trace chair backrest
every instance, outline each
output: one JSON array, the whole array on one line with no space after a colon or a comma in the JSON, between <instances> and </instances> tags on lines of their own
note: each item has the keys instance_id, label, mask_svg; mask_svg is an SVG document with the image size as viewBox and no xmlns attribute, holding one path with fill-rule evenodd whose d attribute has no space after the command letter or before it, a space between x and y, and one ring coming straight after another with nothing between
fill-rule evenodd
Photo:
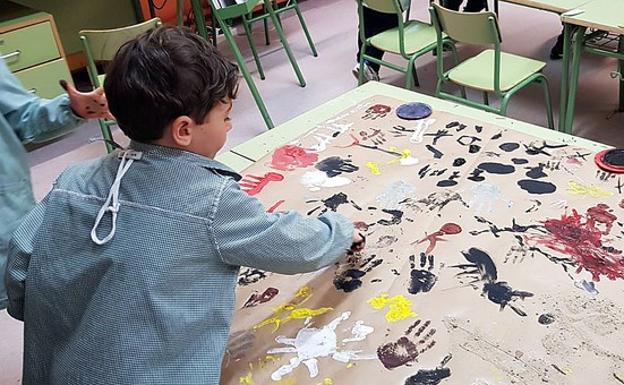
<instances>
[{"instance_id":1,"label":"chair backrest","mask_svg":"<svg viewBox=\"0 0 624 385\"><path fill-rule=\"evenodd\" d=\"M154 18L138 24L119 28L103 30L81 30L79 34L87 60L87 69L93 88L101 86L98 76L98 73L95 61L108 61L112 60L119 49L122 45L143 33L160 27L162 24L159 18Z\"/></svg>"},{"instance_id":2,"label":"chair backrest","mask_svg":"<svg viewBox=\"0 0 624 385\"><path fill-rule=\"evenodd\" d=\"M397 4L401 13L406 11L409 8L411 0L361 0L362 5L377 12L393 14L397 13Z\"/></svg>"},{"instance_id":3,"label":"chair backrest","mask_svg":"<svg viewBox=\"0 0 624 385\"><path fill-rule=\"evenodd\" d=\"M464 12L459 12L447 9L434 2L433 7L442 31L449 37L458 42L473 44L500 44L501 40L501 34L496 19L496 15L492 12L480 12L476 13Z\"/></svg>"}]
</instances>

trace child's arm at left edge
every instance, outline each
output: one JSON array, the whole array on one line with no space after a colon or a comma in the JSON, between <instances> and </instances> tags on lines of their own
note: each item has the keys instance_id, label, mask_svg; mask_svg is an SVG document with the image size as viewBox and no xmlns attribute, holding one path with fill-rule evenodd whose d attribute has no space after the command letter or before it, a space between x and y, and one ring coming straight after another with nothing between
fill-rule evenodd
<instances>
[{"instance_id":1,"label":"child's arm at left edge","mask_svg":"<svg viewBox=\"0 0 624 385\"><path fill-rule=\"evenodd\" d=\"M359 238L354 236L354 227L351 221L339 214L332 212L317 218L302 216L296 212L268 214L260 202L244 193L234 181L228 179L222 186L220 197L215 209L212 226L215 245L223 261L227 264L248 266L284 274L294 274L314 271L333 263L345 254Z\"/></svg>"},{"instance_id":2,"label":"child's arm at left edge","mask_svg":"<svg viewBox=\"0 0 624 385\"><path fill-rule=\"evenodd\" d=\"M25 287L31 255L32 255L37 233L39 228L42 224L46 208L47 197L35 207L23 220L20 225L14 233L9 248L8 260L5 277L4 277L9 300L7 311L12 317L23 321L24 317L24 307Z\"/></svg>"}]
</instances>

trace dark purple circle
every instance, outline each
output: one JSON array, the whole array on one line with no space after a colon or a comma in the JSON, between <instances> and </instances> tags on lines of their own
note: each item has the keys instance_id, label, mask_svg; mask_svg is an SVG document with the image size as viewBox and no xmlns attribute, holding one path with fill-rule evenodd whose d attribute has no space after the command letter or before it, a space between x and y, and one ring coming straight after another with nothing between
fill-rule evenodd
<instances>
[{"instance_id":1,"label":"dark purple circle","mask_svg":"<svg viewBox=\"0 0 624 385\"><path fill-rule=\"evenodd\" d=\"M407 120L416 120L426 118L432 114L432 109L430 105L424 103L418 102L414 102L410 103L406 103L399 106L396 110L396 114L399 118Z\"/></svg>"}]
</instances>

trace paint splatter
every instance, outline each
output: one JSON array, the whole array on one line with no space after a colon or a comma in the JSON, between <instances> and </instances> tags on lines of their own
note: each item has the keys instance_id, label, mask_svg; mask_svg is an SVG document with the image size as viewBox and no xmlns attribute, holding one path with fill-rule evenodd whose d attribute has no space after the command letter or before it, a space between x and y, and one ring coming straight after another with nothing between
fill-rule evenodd
<instances>
[{"instance_id":1,"label":"paint splatter","mask_svg":"<svg viewBox=\"0 0 624 385\"><path fill-rule=\"evenodd\" d=\"M478 152L481 150L481 146L477 145L476 142L482 142L481 138L474 136L463 135L457 139L457 141L460 145L469 147L469 153L473 154Z\"/></svg>"},{"instance_id":2,"label":"paint splatter","mask_svg":"<svg viewBox=\"0 0 624 385\"><path fill-rule=\"evenodd\" d=\"M277 208L285 202L286 201L282 199L280 200L279 200L268 209L267 208L267 213L274 213Z\"/></svg>"},{"instance_id":3,"label":"paint splatter","mask_svg":"<svg viewBox=\"0 0 624 385\"><path fill-rule=\"evenodd\" d=\"M518 149L521 146L517 143L513 142L507 142L509 143L504 143L500 145L499 146L500 149L506 152L512 152Z\"/></svg>"},{"instance_id":4,"label":"paint splatter","mask_svg":"<svg viewBox=\"0 0 624 385\"><path fill-rule=\"evenodd\" d=\"M389 297L386 293L379 296L371 298L366 302L372 307L377 310L381 310L388 306L388 310L385 316L386 320L390 323L392 323L412 317L416 317L416 313L412 309L412 302L402 295L397 295L393 297Z\"/></svg>"},{"instance_id":5,"label":"paint splatter","mask_svg":"<svg viewBox=\"0 0 624 385\"><path fill-rule=\"evenodd\" d=\"M285 145L275 150L272 157L271 166L272 168L283 171L290 171L299 168L304 168L312 165L318 161L318 154L308 152L302 147L294 145Z\"/></svg>"},{"instance_id":6,"label":"paint splatter","mask_svg":"<svg viewBox=\"0 0 624 385\"><path fill-rule=\"evenodd\" d=\"M454 168L455 167L459 167L465 164L466 162L466 160L465 159L460 157L461 158L456 158L453 163Z\"/></svg>"},{"instance_id":7,"label":"paint splatter","mask_svg":"<svg viewBox=\"0 0 624 385\"><path fill-rule=\"evenodd\" d=\"M341 192L333 195L328 198L321 200L324 206L324 207L321 211L321 215L329 210L336 212L339 206L345 204L349 204L356 209L361 211L361 207L357 205L354 201L350 200L346 194ZM321 208L321 206L318 206L308 212L307 215L310 215ZM315 199L311 201L307 201L306 203L310 203L317 202Z\"/></svg>"},{"instance_id":8,"label":"paint splatter","mask_svg":"<svg viewBox=\"0 0 624 385\"><path fill-rule=\"evenodd\" d=\"M538 146L535 142L528 144L530 145L523 144L525 148L527 154L533 156L537 155L541 155L552 156L552 154L546 150L563 148L569 146L565 144L558 144L552 145L548 144L544 141L542 141L542 144Z\"/></svg>"},{"instance_id":9,"label":"paint splatter","mask_svg":"<svg viewBox=\"0 0 624 385\"><path fill-rule=\"evenodd\" d=\"M263 303L269 302L271 300L280 292L277 288L269 287L262 293L254 292L245 303L242 308L248 308L257 306Z\"/></svg>"},{"instance_id":10,"label":"paint splatter","mask_svg":"<svg viewBox=\"0 0 624 385\"><path fill-rule=\"evenodd\" d=\"M388 113L392 110L390 106L385 105L381 104L376 104L366 109L365 113L362 117L362 119L367 120L367 119L374 120L385 117Z\"/></svg>"},{"instance_id":11,"label":"paint splatter","mask_svg":"<svg viewBox=\"0 0 624 385\"><path fill-rule=\"evenodd\" d=\"M370 161L366 163L366 167L370 170L373 175L381 175L381 172L379 168L379 163Z\"/></svg>"},{"instance_id":12,"label":"paint splatter","mask_svg":"<svg viewBox=\"0 0 624 385\"><path fill-rule=\"evenodd\" d=\"M424 322L418 320L410 326L398 340L379 346L377 350L377 356L386 369L392 369L406 365L417 360L419 356L435 346L436 341L432 339L436 332L436 328L430 327L432 321L428 320Z\"/></svg>"},{"instance_id":13,"label":"paint splatter","mask_svg":"<svg viewBox=\"0 0 624 385\"><path fill-rule=\"evenodd\" d=\"M284 324L293 320L305 320L309 318L321 315L333 310L332 308L324 307L316 309L306 308L301 306L312 294L311 289L306 286L298 290L298 291L290 302L283 304L273 309L273 316L266 319L253 326L253 330L257 330L263 327L270 325L274 325L273 333L277 331Z\"/></svg>"},{"instance_id":14,"label":"paint splatter","mask_svg":"<svg viewBox=\"0 0 624 385\"><path fill-rule=\"evenodd\" d=\"M389 209L397 209L401 207L401 202L403 201L410 195L415 192L415 188L409 184L403 181L395 181L387 187L384 190L380 195L376 197L376 201L379 203L382 208Z\"/></svg>"},{"instance_id":15,"label":"paint splatter","mask_svg":"<svg viewBox=\"0 0 624 385\"><path fill-rule=\"evenodd\" d=\"M484 211L487 212L492 212L496 202L502 199L502 193L499 187L486 182L482 182L475 186L471 190L473 196L468 204L475 212L478 215Z\"/></svg>"},{"instance_id":16,"label":"paint splatter","mask_svg":"<svg viewBox=\"0 0 624 385\"><path fill-rule=\"evenodd\" d=\"M539 195L546 194L550 194L555 192L557 188L553 183L547 182L530 179L524 179L517 182L521 189L526 191L530 194L535 194Z\"/></svg>"},{"instance_id":17,"label":"paint splatter","mask_svg":"<svg viewBox=\"0 0 624 385\"><path fill-rule=\"evenodd\" d=\"M420 258L420 269L416 269L415 259L414 255L410 255L410 282L408 288L408 292L413 295L423 292L429 292L437 282L438 278L432 271L434 266L434 259L433 255L429 255L429 258L425 253L421 253ZM427 259L429 262L428 268L424 269L427 263Z\"/></svg>"},{"instance_id":18,"label":"paint splatter","mask_svg":"<svg viewBox=\"0 0 624 385\"><path fill-rule=\"evenodd\" d=\"M390 235L385 235L380 237L377 241L374 246L376 248L385 248L390 246L399 240L398 239L398 238L394 236Z\"/></svg>"},{"instance_id":19,"label":"paint splatter","mask_svg":"<svg viewBox=\"0 0 624 385\"><path fill-rule=\"evenodd\" d=\"M607 240L602 237L608 235L616 218L609 206L602 204L589 208L584 216L573 210L571 215L563 214L560 219L547 219L544 223L547 234L538 234L531 237L532 240L554 251L570 257L574 260L577 267L577 274L584 270L591 273L593 281L599 281L601 276L606 276L609 280L624 279L624 259L622 255L622 251L606 245Z\"/></svg>"},{"instance_id":20,"label":"paint splatter","mask_svg":"<svg viewBox=\"0 0 624 385\"><path fill-rule=\"evenodd\" d=\"M239 384L242 385L254 385L252 374L251 370L247 375L239 378Z\"/></svg>"},{"instance_id":21,"label":"paint splatter","mask_svg":"<svg viewBox=\"0 0 624 385\"><path fill-rule=\"evenodd\" d=\"M415 200L411 197L400 203L408 207L414 209L418 212L424 211L431 212L435 210L439 213L448 205L453 202L458 202L464 207L468 208L469 206L458 192L444 191L442 192L434 192L430 194L425 198Z\"/></svg>"},{"instance_id":22,"label":"paint splatter","mask_svg":"<svg viewBox=\"0 0 624 385\"><path fill-rule=\"evenodd\" d=\"M363 354L359 351L345 350L339 350L337 346L338 336L337 338L336 330L340 323L349 319L351 314L350 312L343 312L342 314L320 329L308 327L301 328L294 339L283 336L277 336L276 342L286 346L284 347L270 349L267 354L280 354L293 353L297 355L291 358L288 364L283 365L271 374L271 380L278 381L290 374L303 363L307 368L311 378L315 378L319 374L318 362L320 358L330 357L334 360L339 362L346 363L356 360L363 360L376 359L376 355L372 355Z\"/></svg>"},{"instance_id":23,"label":"paint splatter","mask_svg":"<svg viewBox=\"0 0 624 385\"><path fill-rule=\"evenodd\" d=\"M427 369L421 369L414 375L406 379L405 385L438 385L443 380L451 376L451 372L449 368L442 367L429 370Z\"/></svg>"},{"instance_id":24,"label":"paint splatter","mask_svg":"<svg viewBox=\"0 0 624 385\"><path fill-rule=\"evenodd\" d=\"M596 287L594 282L593 281L589 281L589 282L584 279L583 280L577 281L574 282L575 287L576 287L584 291L593 296L595 296L599 294L599 292Z\"/></svg>"},{"instance_id":25,"label":"paint splatter","mask_svg":"<svg viewBox=\"0 0 624 385\"><path fill-rule=\"evenodd\" d=\"M368 335L374 333L374 327L366 325L365 326L364 321L356 321L355 325L351 328L351 333L354 337L343 339L342 341L343 343L354 342L364 341Z\"/></svg>"},{"instance_id":26,"label":"paint splatter","mask_svg":"<svg viewBox=\"0 0 624 385\"><path fill-rule=\"evenodd\" d=\"M583 195L590 196L594 198L598 198L609 197L614 195L613 193L605 190L598 186L592 185L584 185L575 181L569 181L568 186L568 192L575 195Z\"/></svg>"},{"instance_id":27,"label":"paint splatter","mask_svg":"<svg viewBox=\"0 0 624 385\"><path fill-rule=\"evenodd\" d=\"M262 176L246 175L239 183L242 189L247 192L251 197L261 192L269 183L282 181L285 177L279 173L269 172Z\"/></svg>"},{"instance_id":28,"label":"paint splatter","mask_svg":"<svg viewBox=\"0 0 624 385\"><path fill-rule=\"evenodd\" d=\"M403 218L404 212L400 210L382 209L381 211L391 216L390 219L381 219L376 222L377 223L382 225L387 226L397 225L401 223Z\"/></svg>"},{"instance_id":29,"label":"paint splatter","mask_svg":"<svg viewBox=\"0 0 624 385\"><path fill-rule=\"evenodd\" d=\"M302 175L300 180L303 185L311 191L318 191L322 188L328 188L341 187L352 183L352 180L348 178L339 176L333 177L328 177L326 173L322 171L308 171Z\"/></svg>"},{"instance_id":30,"label":"paint splatter","mask_svg":"<svg viewBox=\"0 0 624 385\"><path fill-rule=\"evenodd\" d=\"M532 179L540 179L548 176L544 171L545 164L543 163L539 163L539 165L535 167L529 167L526 169L530 170L526 172L526 176Z\"/></svg>"},{"instance_id":31,"label":"paint splatter","mask_svg":"<svg viewBox=\"0 0 624 385\"><path fill-rule=\"evenodd\" d=\"M520 158L512 158L511 161L516 165L520 165L529 163L530 162L526 159Z\"/></svg>"},{"instance_id":32,"label":"paint splatter","mask_svg":"<svg viewBox=\"0 0 624 385\"><path fill-rule=\"evenodd\" d=\"M337 290L341 290L348 293L358 289L362 286L362 278L383 262L383 260L376 258L376 255L370 255L372 256L365 258L363 262L360 257L356 256L349 257L347 260L347 269L340 272L337 271L333 281L334 286Z\"/></svg>"},{"instance_id":33,"label":"paint splatter","mask_svg":"<svg viewBox=\"0 0 624 385\"><path fill-rule=\"evenodd\" d=\"M487 172L491 174L510 174L515 171L515 167L512 165L508 165L499 163L491 162L485 162L478 165L478 168Z\"/></svg>"},{"instance_id":34,"label":"paint splatter","mask_svg":"<svg viewBox=\"0 0 624 385\"><path fill-rule=\"evenodd\" d=\"M352 160L348 159L344 159L337 156L333 156L325 159L317 163L315 166L317 169L326 173L328 177L335 177L343 173L352 173L360 169L356 165L352 164Z\"/></svg>"},{"instance_id":35,"label":"paint splatter","mask_svg":"<svg viewBox=\"0 0 624 385\"><path fill-rule=\"evenodd\" d=\"M432 146L428 144L425 147L432 153L435 159L441 159L443 155L443 153Z\"/></svg>"},{"instance_id":36,"label":"paint splatter","mask_svg":"<svg viewBox=\"0 0 624 385\"><path fill-rule=\"evenodd\" d=\"M238 286L245 286L256 283L261 280L267 277L267 273L263 271L253 268L245 268L240 271L238 278Z\"/></svg>"},{"instance_id":37,"label":"paint splatter","mask_svg":"<svg viewBox=\"0 0 624 385\"><path fill-rule=\"evenodd\" d=\"M549 313L543 313L545 314L541 314L538 319L538 323L542 324L543 325L548 325L554 323L556 318L555 317L553 314Z\"/></svg>"},{"instance_id":38,"label":"paint splatter","mask_svg":"<svg viewBox=\"0 0 624 385\"><path fill-rule=\"evenodd\" d=\"M461 233L462 230L461 226L455 223L446 223L437 231L431 234L426 236L420 240L412 242L411 244L420 244L428 240L429 244L425 252L425 255L430 255L435 248L438 241L446 241L442 237L445 235L453 235Z\"/></svg>"},{"instance_id":39,"label":"paint splatter","mask_svg":"<svg viewBox=\"0 0 624 385\"><path fill-rule=\"evenodd\" d=\"M517 315L524 316L528 315L524 311L517 307L512 303L518 299L524 299L528 297L532 297L533 293L515 290L506 282L498 280L496 267L491 257L484 251L477 248L471 248L467 251L462 252L464 258L471 264L456 265L451 267L463 270L455 276L460 277L469 277L473 279L468 284L474 284L477 282L483 282L482 295L487 296L487 299L496 304L500 305L501 312L508 305Z\"/></svg>"}]
</instances>

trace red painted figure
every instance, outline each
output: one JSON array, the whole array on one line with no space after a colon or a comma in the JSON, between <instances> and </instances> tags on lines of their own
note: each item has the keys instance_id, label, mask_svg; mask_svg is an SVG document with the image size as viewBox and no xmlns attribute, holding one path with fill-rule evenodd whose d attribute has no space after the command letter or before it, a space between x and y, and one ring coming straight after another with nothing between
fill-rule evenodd
<instances>
[{"instance_id":1,"label":"red painted figure","mask_svg":"<svg viewBox=\"0 0 624 385\"><path fill-rule=\"evenodd\" d=\"M412 242L412 244L420 244L426 241L429 241L429 245L425 251L425 255L429 255L434 249L438 241L444 241L446 240L440 237L447 235L452 235L461 233L462 229L458 224L454 223L445 223L438 231L426 236L422 240Z\"/></svg>"}]
</instances>

